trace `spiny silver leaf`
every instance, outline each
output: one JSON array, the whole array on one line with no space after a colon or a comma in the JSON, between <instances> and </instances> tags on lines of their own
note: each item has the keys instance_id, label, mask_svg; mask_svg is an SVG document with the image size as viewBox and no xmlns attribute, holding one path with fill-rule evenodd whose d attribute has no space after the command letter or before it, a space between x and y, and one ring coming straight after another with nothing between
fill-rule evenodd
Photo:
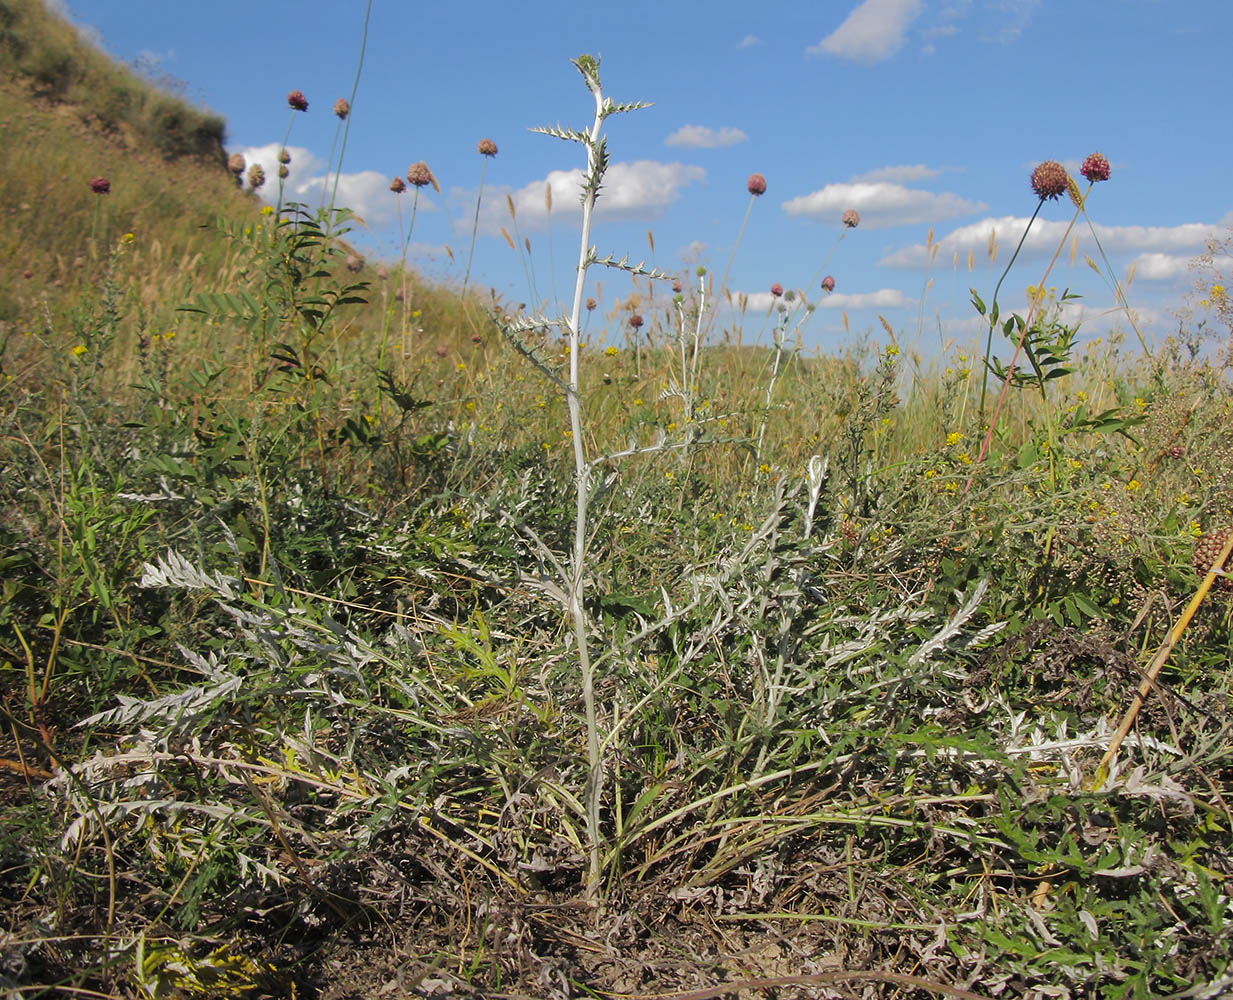
<instances>
[{"instance_id":1,"label":"spiny silver leaf","mask_svg":"<svg viewBox=\"0 0 1233 1000\"><path fill-rule=\"evenodd\" d=\"M596 264L626 271L634 275L645 276L655 279L665 279L673 276L656 268L645 268L645 261L641 261L636 265L628 265L629 254L618 260L611 254L602 259L592 256L590 262Z\"/></svg>"},{"instance_id":2,"label":"spiny silver leaf","mask_svg":"<svg viewBox=\"0 0 1233 1000\"><path fill-rule=\"evenodd\" d=\"M567 128L559 125L544 127L533 127L528 130L536 133L543 134L565 140L587 144L591 143L589 133Z\"/></svg>"}]
</instances>

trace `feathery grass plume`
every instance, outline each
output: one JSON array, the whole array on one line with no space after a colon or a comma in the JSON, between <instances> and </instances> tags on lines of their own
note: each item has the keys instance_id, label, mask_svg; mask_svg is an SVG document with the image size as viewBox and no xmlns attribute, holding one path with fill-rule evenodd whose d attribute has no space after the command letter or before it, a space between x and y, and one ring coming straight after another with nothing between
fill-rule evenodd
<instances>
[{"instance_id":1,"label":"feathery grass plume","mask_svg":"<svg viewBox=\"0 0 1233 1000\"><path fill-rule=\"evenodd\" d=\"M486 172L488 159L496 156L498 152L497 144L491 138L483 138L477 142L477 151L484 159L482 165L480 183L476 201L471 238L464 275L463 290L464 295L469 285L469 277L473 259L478 227L478 220L481 208L486 176Z\"/></svg>"},{"instance_id":2,"label":"feathery grass plume","mask_svg":"<svg viewBox=\"0 0 1233 1000\"><path fill-rule=\"evenodd\" d=\"M308 110L309 104L303 92L297 89L290 92L287 96L287 104L293 111L304 112Z\"/></svg>"}]
</instances>

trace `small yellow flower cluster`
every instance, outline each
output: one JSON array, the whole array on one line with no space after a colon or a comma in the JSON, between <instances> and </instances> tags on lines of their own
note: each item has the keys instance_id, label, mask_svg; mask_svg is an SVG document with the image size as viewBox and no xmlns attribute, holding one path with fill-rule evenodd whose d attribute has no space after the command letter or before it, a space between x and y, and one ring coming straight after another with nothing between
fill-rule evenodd
<instances>
[{"instance_id":1,"label":"small yellow flower cluster","mask_svg":"<svg viewBox=\"0 0 1233 1000\"><path fill-rule=\"evenodd\" d=\"M1132 492L1137 490L1141 487L1141 483L1136 479L1132 478L1126 485L1127 492Z\"/></svg>"},{"instance_id":2,"label":"small yellow flower cluster","mask_svg":"<svg viewBox=\"0 0 1233 1000\"><path fill-rule=\"evenodd\" d=\"M263 216L268 216L272 214L274 210L272 206L266 205L260 209L260 214Z\"/></svg>"},{"instance_id":3,"label":"small yellow flower cluster","mask_svg":"<svg viewBox=\"0 0 1233 1000\"><path fill-rule=\"evenodd\" d=\"M88 352L88 347L84 344L78 344L73 347L71 352L74 356L79 358Z\"/></svg>"},{"instance_id":4,"label":"small yellow flower cluster","mask_svg":"<svg viewBox=\"0 0 1233 1000\"><path fill-rule=\"evenodd\" d=\"M615 356L619 353L617 348L614 346L610 346L605 349L604 354L611 357Z\"/></svg>"},{"instance_id":5,"label":"small yellow flower cluster","mask_svg":"<svg viewBox=\"0 0 1233 1000\"><path fill-rule=\"evenodd\" d=\"M955 431L948 434L946 440L946 444L948 447L956 445L963 439L964 435L960 432Z\"/></svg>"}]
</instances>

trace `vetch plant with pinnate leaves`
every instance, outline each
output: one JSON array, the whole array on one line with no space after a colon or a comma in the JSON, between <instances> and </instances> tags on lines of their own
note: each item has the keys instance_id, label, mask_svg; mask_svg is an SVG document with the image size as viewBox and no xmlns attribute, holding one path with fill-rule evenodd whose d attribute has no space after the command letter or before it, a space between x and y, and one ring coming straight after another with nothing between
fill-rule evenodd
<instances>
[{"instance_id":1,"label":"vetch plant with pinnate leaves","mask_svg":"<svg viewBox=\"0 0 1233 1000\"><path fill-rule=\"evenodd\" d=\"M669 278L668 274L628 263L628 256L619 260L610 255L601 259L590 243L594 209L609 162L603 124L610 116L649 106L640 102L617 104L602 94L598 58L585 54L573 60L594 100L595 110L591 127L581 131L560 126L536 128L532 130L584 146L588 158L581 191L582 215L580 245L573 298L569 315L556 318L520 315L500 325L515 348L564 394L568 408L575 480L575 519L572 551L562 591L577 650L584 705L587 746L588 775L583 802L589 868L587 880L587 893L593 900L599 892L603 838L600 826L600 806L603 784L600 725L596 707L594 667L590 649L590 626L584 604L584 583L587 571L588 512L596 467L626 455L663 447L663 442L645 449L633 445L627 450L592 459L587 454L580 375L582 347L581 322L588 270L596 264L651 278ZM563 380L535 348L524 340L522 334L544 327L564 328L568 340L569 372Z\"/></svg>"}]
</instances>

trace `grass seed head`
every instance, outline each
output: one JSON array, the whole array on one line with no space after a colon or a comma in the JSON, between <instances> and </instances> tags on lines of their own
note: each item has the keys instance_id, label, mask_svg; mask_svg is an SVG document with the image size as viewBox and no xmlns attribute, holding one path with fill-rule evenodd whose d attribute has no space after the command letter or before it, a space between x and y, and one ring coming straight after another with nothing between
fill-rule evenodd
<instances>
[{"instance_id":1,"label":"grass seed head","mask_svg":"<svg viewBox=\"0 0 1233 1000\"><path fill-rule=\"evenodd\" d=\"M1194 550L1193 563L1197 573L1204 577L1219 557L1228 541L1232 528L1223 528L1207 532L1197 539ZM1218 578L1216 586L1223 590L1233 591L1233 578L1226 576Z\"/></svg>"}]
</instances>

